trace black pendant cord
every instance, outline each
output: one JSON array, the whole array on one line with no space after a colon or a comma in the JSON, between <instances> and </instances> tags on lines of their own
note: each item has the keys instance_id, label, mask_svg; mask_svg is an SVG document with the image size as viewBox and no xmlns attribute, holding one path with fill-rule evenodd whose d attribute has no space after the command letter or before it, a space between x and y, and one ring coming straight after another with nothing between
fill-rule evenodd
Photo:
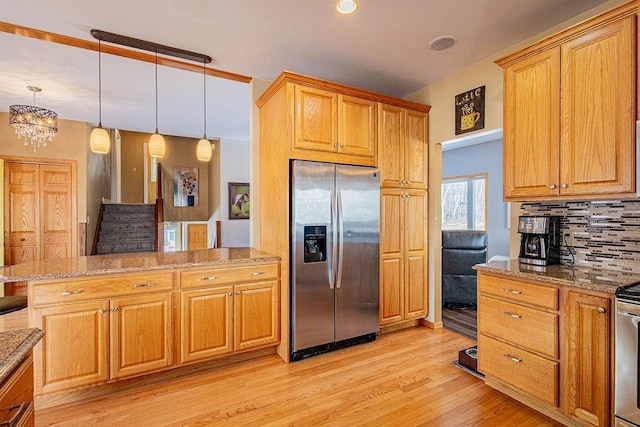
<instances>
[{"instance_id":1,"label":"black pendant cord","mask_svg":"<svg viewBox=\"0 0 640 427\"><path fill-rule=\"evenodd\" d=\"M102 129L101 114L101 87L102 89L101 80L101 41L100 39L98 43L99 61L99 123L98 127Z\"/></svg>"},{"instance_id":2,"label":"black pendant cord","mask_svg":"<svg viewBox=\"0 0 640 427\"><path fill-rule=\"evenodd\" d=\"M155 120L156 118L156 128L155 133L158 134L158 81L158 53L156 49L155 56L155 98L156 112L155 110L156 115Z\"/></svg>"},{"instance_id":3,"label":"black pendant cord","mask_svg":"<svg viewBox=\"0 0 640 427\"><path fill-rule=\"evenodd\" d=\"M206 138L207 132L207 109L206 98L207 100L206 91L206 62L203 61L203 86L204 90L203 94L204 114L204 134L203 139L208 139Z\"/></svg>"}]
</instances>

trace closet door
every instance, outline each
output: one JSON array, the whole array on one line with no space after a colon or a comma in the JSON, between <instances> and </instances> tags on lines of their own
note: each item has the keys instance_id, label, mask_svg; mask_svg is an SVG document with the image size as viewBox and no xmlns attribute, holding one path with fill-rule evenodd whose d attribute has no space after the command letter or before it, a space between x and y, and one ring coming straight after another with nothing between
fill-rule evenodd
<instances>
[{"instance_id":1,"label":"closet door","mask_svg":"<svg viewBox=\"0 0 640 427\"><path fill-rule=\"evenodd\" d=\"M5 202L4 220L5 232L5 254L4 265L11 265L40 259L39 171L39 164L6 163L4 184Z\"/></svg>"},{"instance_id":2,"label":"closet door","mask_svg":"<svg viewBox=\"0 0 640 427\"><path fill-rule=\"evenodd\" d=\"M41 246L41 259L70 257L75 255L72 249L73 238L72 201L72 171L69 165L40 165L40 196L41 208L40 212Z\"/></svg>"}]
</instances>

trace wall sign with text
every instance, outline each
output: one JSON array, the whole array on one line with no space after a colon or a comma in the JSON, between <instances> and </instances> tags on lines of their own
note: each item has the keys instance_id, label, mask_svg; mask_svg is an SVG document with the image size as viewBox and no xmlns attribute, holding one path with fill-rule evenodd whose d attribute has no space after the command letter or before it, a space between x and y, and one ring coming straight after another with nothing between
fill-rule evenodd
<instances>
[{"instance_id":1,"label":"wall sign with text","mask_svg":"<svg viewBox=\"0 0 640 427\"><path fill-rule=\"evenodd\" d=\"M485 116L485 86L482 86L462 93L455 96L455 133L456 135L477 130L484 128Z\"/></svg>"}]
</instances>

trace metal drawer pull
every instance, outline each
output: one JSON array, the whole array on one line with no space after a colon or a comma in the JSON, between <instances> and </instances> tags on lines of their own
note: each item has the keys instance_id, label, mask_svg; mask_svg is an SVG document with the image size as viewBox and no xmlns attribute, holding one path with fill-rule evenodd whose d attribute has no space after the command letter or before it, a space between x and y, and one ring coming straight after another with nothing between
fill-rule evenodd
<instances>
[{"instance_id":1,"label":"metal drawer pull","mask_svg":"<svg viewBox=\"0 0 640 427\"><path fill-rule=\"evenodd\" d=\"M136 288L149 287L153 285L150 283L143 283L141 284L135 284L134 283L133 288Z\"/></svg>"},{"instance_id":2,"label":"metal drawer pull","mask_svg":"<svg viewBox=\"0 0 640 427\"><path fill-rule=\"evenodd\" d=\"M27 407L27 402L24 401L19 404L10 405L9 410L11 411L15 409L19 410L12 416L10 420L6 421L0 422L0 427L5 426L9 427L13 427L19 421L21 416L25 411Z\"/></svg>"},{"instance_id":3,"label":"metal drawer pull","mask_svg":"<svg viewBox=\"0 0 640 427\"><path fill-rule=\"evenodd\" d=\"M262 275L265 273L263 272L252 272L251 275L254 276Z\"/></svg>"},{"instance_id":4,"label":"metal drawer pull","mask_svg":"<svg viewBox=\"0 0 640 427\"><path fill-rule=\"evenodd\" d=\"M509 354L504 354L504 358L505 357L516 363L521 363L522 361L523 360L512 356Z\"/></svg>"},{"instance_id":5,"label":"metal drawer pull","mask_svg":"<svg viewBox=\"0 0 640 427\"><path fill-rule=\"evenodd\" d=\"M204 281L212 280L216 280L216 277L214 276L205 276L201 277L201 280Z\"/></svg>"},{"instance_id":6,"label":"metal drawer pull","mask_svg":"<svg viewBox=\"0 0 640 427\"><path fill-rule=\"evenodd\" d=\"M522 316L517 314L512 313L507 311L504 311L504 314L513 318L519 319L523 317Z\"/></svg>"},{"instance_id":7,"label":"metal drawer pull","mask_svg":"<svg viewBox=\"0 0 640 427\"><path fill-rule=\"evenodd\" d=\"M64 296L70 295L79 294L83 292L82 290L77 290L73 291L63 291L62 294Z\"/></svg>"},{"instance_id":8,"label":"metal drawer pull","mask_svg":"<svg viewBox=\"0 0 640 427\"><path fill-rule=\"evenodd\" d=\"M118 307L113 307L112 310L113 312L117 312L118 311Z\"/></svg>"},{"instance_id":9,"label":"metal drawer pull","mask_svg":"<svg viewBox=\"0 0 640 427\"><path fill-rule=\"evenodd\" d=\"M504 291L507 292L518 295L522 293L522 292L518 290L514 290L507 288L503 288Z\"/></svg>"}]
</instances>

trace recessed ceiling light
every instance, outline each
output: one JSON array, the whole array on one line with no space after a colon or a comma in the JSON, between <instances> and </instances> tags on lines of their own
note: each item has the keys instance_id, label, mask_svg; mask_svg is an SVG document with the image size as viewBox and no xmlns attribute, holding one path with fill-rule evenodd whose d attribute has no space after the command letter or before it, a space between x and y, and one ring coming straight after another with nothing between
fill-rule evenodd
<instances>
[{"instance_id":1,"label":"recessed ceiling light","mask_svg":"<svg viewBox=\"0 0 640 427\"><path fill-rule=\"evenodd\" d=\"M344 14L349 14L353 13L357 9L358 5L356 1L354 0L339 0L337 4L336 9L339 13Z\"/></svg>"},{"instance_id":2,"label":"recessed ceiling light","mask_svg":"<svg viewBox=\"0 0 640 427\"><path fill-rule=\"evenodd\" d=\"M441 36L437 37L430 42L430 47L432 50L439 51L448 49L452 47L456 43L456 39L451 36L447 35L445 36Z\"/></svg>"}]
</instances>

